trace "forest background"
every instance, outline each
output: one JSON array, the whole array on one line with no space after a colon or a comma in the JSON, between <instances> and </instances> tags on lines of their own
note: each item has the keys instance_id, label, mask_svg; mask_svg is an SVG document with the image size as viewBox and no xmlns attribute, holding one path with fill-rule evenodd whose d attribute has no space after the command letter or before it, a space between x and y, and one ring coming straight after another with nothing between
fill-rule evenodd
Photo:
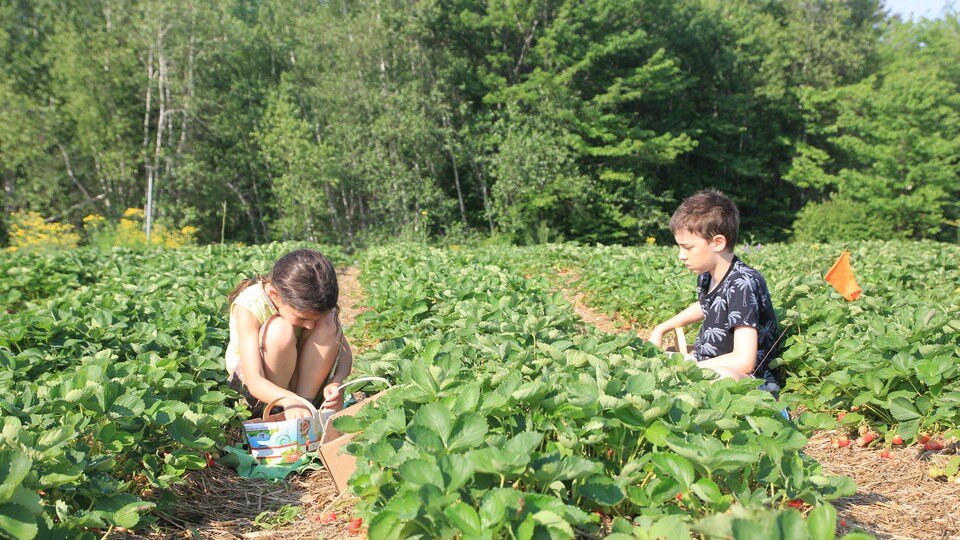
<instances>
[{"instance_id":1,"label":"forest background","mask_svg":"<svg viewBox=\"0 0 960 540\"><path fill-rule=\"evenodd\" d=\"M82 227L96 215L113 222L141 207L146 222L195 233L199 242L306 240L355 248L400 237L460 242L479 239L524 244L567 240L625 245L671 241L666 220L682 198L701 188L719 187L739 203L747 241L815 241L902 238L960 241L960 20L954 8L934 20L902 21L877 0L478 0L264 2L254 0L1 0L0 5L0 238L25 211L41 214L47 222Z\"/></svg>"}]
</instances>

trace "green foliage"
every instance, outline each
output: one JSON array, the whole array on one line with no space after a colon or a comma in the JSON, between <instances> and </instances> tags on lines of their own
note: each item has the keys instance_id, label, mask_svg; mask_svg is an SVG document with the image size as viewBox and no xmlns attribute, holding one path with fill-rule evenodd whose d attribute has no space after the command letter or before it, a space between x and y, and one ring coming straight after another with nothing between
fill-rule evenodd
<instances>
[{"instance_id":1,"label":"green foliage","mask_svg":"<svg viewBox=\"0 0 960 540\"><path fill-rule=\"evenodd\" d=\"M826 206L800 218L806 221L798 230L810 229L809 220L838 215L838 210L849 209L857 216L869 214L869 224L855 230L870 239L881 232L877 221L888 222L893 236L912 238L936 238L944 232L945 221L957 216L957 179L960 169L955 157L960 150L960 100L957 96L960 81L951 76L950 60L941 60L942 52L950 46L939 40L924 41L926 30L922 27L895 24L884 52L892 57L879 72L853 84L820 91L806 91L802 100L806 116L819 144L803 147L786 178L799 186L827 194L836 193L841 202L839 207ZM957 35L956 17L952 17L953 35ZM858 218L851 214L849 222Z\"/></svg>"},{"instance_id":2,"label":"green foliage","mask_svg":"<svg viewBox=\"0 0 960 540\"><path fill-rule=\"evenodd\" d=\"M299 515L301 511L300 507L288 505L284 505L273 511L266 511L259 513L253 521L253 525L259 529L268 530L282 527L294 521Z\"/></svg>"},{"instance_id":3,"label":"green foliage","mask_svg":"<svg viewBox=\"0 0 960 540\"><path fill-rule=\"evenodd\" d=\"M695 534L747 537L834 538L836 514L829 502L854 491L849 479L825 475L817 463L802 455L807 430L834 427L834 412L859 407L840 427L868 424L884 434L915 438L920 431L958 432L956 344L960 312L948 299L956 295L960 256L955 246L925 242L856 242L848 245L864 293L857 302L844 302L820 277L841 249L836 245L767 245L742 250L742 258L765 274L786 331L780 364L789 373L781 403L747 383L716 379L694 364L655 349L633 333L605 334L585 328L556 287L573 273L591 305L648 323L667 316L692 299L694 278L677 265L674 247L589 247L574 245L432 249L417 243L374 249L360 255L368 307L349 332L378 343L355 359L358 372L387 376L396 384L378 403L336 423L345 432L361 431L349 451L363 456L351 482L372 538L485 534L491 538L606 534L613 538L686 537ZM11 253L0 268L0 381L0 535L20 538L79 536L106 527L142 528L152 523L151 511L168 503L155 492L172 488L188 471L205 467L204 453L224 444L224 426L234 425L245 414L224 382L221 351L227 337L223 298L240 277L263 271L292 243L248 247L188 247L176 251L82 248L62 253ZM295 507L260 515L257 523L268 528L294 519ZM782 419L783 405L809 409L795 423ZM338 266L349 260L338 248L322 247Z\"/></svg>"},{"instance_id":4,"label":"green foliage","mask_svg":"<svg viewBox=\"0 0 960 540\"><path fill-rule=\"evenodd\" d=\"M893 224L888 216L880 214L872 203L838 199L808 204L800 211L794 224L794 236L797 241L809 243L828 242L845 242L858 240L889 239L896 237Z\"/></svg>"},{"instance_id":5,"label":"green foliage","mask_svg":"<svg viewBox=\"0 0 960 540\"><path fill-rule=\"evenodd\" d=\"M5 215L17 210L38 211L78 227L84 215L99 214L116 221L125 207L144 207L149 189L153 206L150 218L170 226L195 225L203 242L231 239L249 242L288 240L335 242L352 249L387 241L484 234L501 235L518 243L569 240L640 245L647 236L669 241L666 220L681 199L705 186L723 189L741 206L744 225L770 241L787 239L800 206L838 198L865 203L894 225L895 234L915 238L955 239L957 166L958 24L955 12L935 21L905 24L885 18L880 0L680 0L668 3L639 0L476 2L472 0L274 3L221 0L198 4L137 0L106 9L82 3L65 10L50 0L7 3L0 10L0 189Z\"/></svg>"}]
</instances>

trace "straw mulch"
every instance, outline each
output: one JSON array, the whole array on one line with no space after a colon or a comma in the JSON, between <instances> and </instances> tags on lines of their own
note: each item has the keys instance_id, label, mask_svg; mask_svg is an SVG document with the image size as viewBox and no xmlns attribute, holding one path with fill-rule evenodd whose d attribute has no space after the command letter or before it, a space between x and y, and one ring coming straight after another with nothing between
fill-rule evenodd
<instances>
[{"instance_id":1,"label":"straw mulch","mask_svg":"<svg viewBox=\"0 0 960 540\"><path fill-rule=\"evenodd\" d=\"M232 469L217 465L211 468L186 475L183 483L172 488L178 502L165 506L163 511L153 512L158 521L153 528L133 534L116 533L110 537L155 540L161 539L198 538L216 540L271 540L309 538L346 539L355 537L347 532L352 507L350 499L337 494L327 471L316 471L306 475L291 477L287 482L275 483L238 477ZM332 513L336 514L335 520L324 520Z\"/></svg>"},{"instance_id":2,"label":"straw mulch","mask_svg":"<svg viewBox=\"0 0 960 540\"><path fill-rule=\"evenodd\" d=\"M857 494L834 502L839 514L839 532L845 533L855 529L862 529L880 539L900 540L905 539L929 540L936 539L960 539L960 485L932 479L927 473L931 466L942 467L951 456L928 452L917 446L893 450L893 459L880 458L879 448L860 448L852 444L847 447L833 448L831 441L837 432L830 431L815 434L804 449L806 453L821 463L825 472L849 476L857 483Z\"/></svg>"},{"instance_id":3,"label":"straw mulch","mask_svg":"<svg viewBox=\"0 0 960 540\"><path fill-rule=\"evenodd\" d=\"M582 322L595 327L605 333L615 334L630 331L636 331L628 320L617 314L612 316L595 310L588 306L585 301L585 293L568 287L579 278L575 273L567 271L562 274L565 285L560 290L565 300L571 304ZM640 330L638 335L645 336L650 332Z\"/></svg>"},{"instance_id":4,"label":"straw mulch","mask_svg":"<svg viewBox=\"0 0 960 540\"><path fill-rule=\"evenodd\" d=\"M340 315L342 324L346 327L350 326L355 322L356 318L360 311L359 308L364 298L361 286L359 282L359 269L355 267L345 267L337 270L338 282L340 293L339 304Z\"/></svg>"}]
</instances>

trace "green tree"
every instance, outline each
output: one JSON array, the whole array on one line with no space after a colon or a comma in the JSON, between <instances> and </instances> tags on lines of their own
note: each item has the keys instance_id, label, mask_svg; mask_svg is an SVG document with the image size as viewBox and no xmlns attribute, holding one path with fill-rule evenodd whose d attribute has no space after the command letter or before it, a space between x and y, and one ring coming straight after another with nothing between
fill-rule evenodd
<instances>
[{"instance_id":1,"label":"green tree","mask_svg":"<svg viewBox=\"0 0 960 540\"><path fill-rule=\"evenodd\" d=\"M890 59L879 72L855 84L820 91L809 88L803 96L802 103L817 143L802 145L788 176L790 181L825 198L835 195L842 199L866 204L889 222L895 235L911 238L932 238L942 234L945 219L956 216L960 168L956 157L960 150L960 89L948 74L957 60L943 55L938 41L924 41L924 30L911 24L895 26L885 46Z\"/></svg>"}]
</instances>

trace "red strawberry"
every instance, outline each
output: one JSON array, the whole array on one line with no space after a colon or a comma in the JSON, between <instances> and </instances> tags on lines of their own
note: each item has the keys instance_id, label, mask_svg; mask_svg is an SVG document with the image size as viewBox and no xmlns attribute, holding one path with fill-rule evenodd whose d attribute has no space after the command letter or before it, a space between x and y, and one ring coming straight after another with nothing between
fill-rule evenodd
<instances>
[{"instance_id":1,"label":"red strawberry","mask_svg":"<svg viewBox=\"0 0 960 540\"><path fill-rule=\"evenodd\" d=\"M867 445L871 443L872 441L876 439L876 434L875 434L867 430L861 437L857 439L857 444L862 447Z\"/></svg>"},{"instance_id":2,"label":"red strawberry","mask_svg":"<svg viewBox=\"0 0 960 540\"><path fill-rule=\"evenodd\" d=\"M837 416L837 420L838 422L844 420L842 419L846 416L847 412L839 412Z\"/></svg>"},{"instance_id":3,"label":"red strawberry","mask_svg":"<svg viewBox=\"0 0 960 540\"><path fill-rule=\"evenodd\" d=\"M680 501L682 498L682 493L678 493L676 496L676 500Z\"/></svg>"},{"instance_id":4,"label":"red strawberry","mask_svg":"<svg viewBox=\"0 0 960 540\"><path fill-rule=\"evenodd\" d=\"M336 521L337 519L337 514L332 512L330 513L325 515L319 516L318 520L323 523L331 523Z\"/></svg>"},{"instance_id":5,"label":"red strawberry","mask_svg":"<svg viewBox=\"0 0 960 540\"><path fill-rule=\"evenodd\" d=\"M860 407L853 405L855 406L851 406L850 410L853 411L858 411Z\"/></svg>"},{"instance_id":6,"label":"red strawberry","mask_svg":"<svg viewBox=\"0 0 960 540\"><path fill-rule=\"evenodd\" d=\"M895 435L892 439L891 441L893 445L902 445L904 441L903 442L903 438L899 435Z\"/></svg>"},{"instance_id":7,"label":"red strawberry","mask_svg":"<svg viewBox=\"0 0 960 540\"><path fill-rule=\"evenodd\" d=\"M879 457L886 459L893 459L893 455L890 450L886 449L884 449L879 452Z\"/></svg>"},{"instance_id":8,"label":"red strawberry","mask_svg":"<svg viewBox=\"0 0 960 540\"><path fill-rule=\"evenodd\" d=\"M847 438L843 438L838 440L838 445L841 447L848 447L851 441Z\"/></svg>"},{"instance_id":9,"label":"red strawberry","mask_svg":"<svg viewBox=\"0 0 960 540\"><path fill-rule=\"evenodd\" d=\"M608 449L606 453L606 454L608 458L612 457L613 453L614 453L613 449Z\"/></svg>"},{"instance_id":10,"label":"red strawberry","mask_svg":"<svg viewBox=\"0 0 960 540\"><path fill-rule=\"evenodd\" d=\"M930 451L939 451L943 449L943 445L940 441L933 439L928 439L924 444L925 450Z\"/></svg>"},{"instance_id":11,"label":"red strawberry","mask_svg":"<svg viewBox=\"0 0 960 540\"><path fill-rule=\"evenodd\" d=\"M802 500L798 499L794 499L790 501L789 501L788 505L792 508L794 508L798 509L803 507L804 506L804 502Z\"/></svg>"},{"instance_id":12,"label":"red strawberry","mask_svg":"<svg viewBox=\"0 0 960 540\"><path fill-rule=\"evenodd\" d=\"M921 433L918 440L919 443L924 444L928 442L930 438L930 435L926 433Z\"/></svg>"},{"instance_id":13,"label":"red strawberry","mask_svg":"<svg viewBox=\"0 0 960 540\"><path fill-rule=\"evenodd\" d=\"M354 535L360 532L363 522L362 518L357 518L350 521L347 529L349 534Z\"/></svg>"},{"instance_id":14,"label":"red strawberry","mask_svg":"<svg viewBox=\"0 0 960 540\"><path fill-rule=\"evenodd\" d=\"M206 463L208 468L211 468L215 466L216 462L212 457L211 457L207 459Z\"/></svg>"}]
</instances>

